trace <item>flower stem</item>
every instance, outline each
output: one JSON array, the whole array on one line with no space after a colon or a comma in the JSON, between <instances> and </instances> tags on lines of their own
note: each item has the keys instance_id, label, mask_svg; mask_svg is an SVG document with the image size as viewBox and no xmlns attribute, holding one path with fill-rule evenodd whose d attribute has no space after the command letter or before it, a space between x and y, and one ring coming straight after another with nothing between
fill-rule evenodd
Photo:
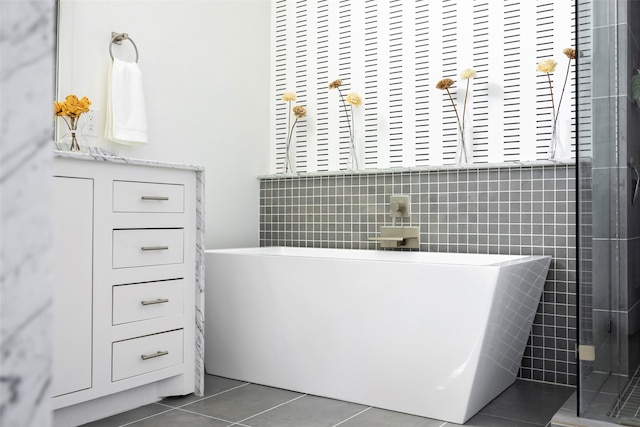
<instances>
[{"instance_id":1,"label":"flower stem","mask_svg":"<svg viewBox=\"0 0 640 427\"><path fill-rule=\"evenodd\" d=\"M469 91L469 83L470 79L467 79L466 89L465 94L463 107L462 122L462 129L465 129L466 110L467 99Z\"/></svg>"},{"instance_id":2,"label":"flower stem","mask_svg":"<svg viewBox=\"0 0 640 427\"><path fill-rule=\"evenodd\" d=\"M358 158L356 154L355 139L355 119L353 116L353 106L351 106L351 115L353 119L351 122L350 135L351 148L353 164L355 165L355 170L359 169L358 160Z\"/></svg>"},{"instance_id":3,"label":"flower stem","mask_svg":"<svg viewBox=\"0 0 640 427\"><path fill-rule=\"evenodd\" d=\"M289 130L286 143L286 148L285 165L285 173L289 171L288 170L290 165L290 145L293 133L293 131L297 123L298 119L297 116L293 124Z\"/></svg>"},{"instance_id":4,"label":"flower stem","mask_svg":"<svg viewBox=\"0 0 640 427\"><path fill-rule=\"evenodd\" d=\"M463 144L464 146L464 135L461 121L454 101L450 92L448 88L447 89L447 93L450 99L455 112L458 124L459 130L460 130Z\"/></svg>"},{"instance_id":5,"label":"flower stem","mask_svg":"<svg viewBox=\"0 0 640 427\"><path fill-rule=\"evenodd\" d=\"M291 101L288 101L289 107L287 122L287 136L285 150L285 166L284 164L285 173L288 172L289 162L289 150L291 135L292 135L293 127L290 127L291 107Z\"/></svg>"},{"instance_id":6,"label":"flower stem","mask_svg":"<svg viewBox=\"0 0 640 427\"><path fill-rule=\"evenodd\" d=\"M446 90L448 95L450 99L455 112L460 132L461 140L461 158L463 155L466 161L466 159L465 137L463 127L454 101L450 92L448 88ZM465 107L466 105L466 100L465 102Z\"/></svg>"},{"instance_id":7,"label":"flower stem","mask_svg":"<svg viewBox=\"0 0 640 427\"><path fill-rule=\"evenodd\" d=\"M548 81L550 89L551 98L553 118L554 118L554 123L555 125L556 116L556 112L554 100L552 83L551 82L550 73L546 73L548 78Z\"/></svg>"},{"instance_id":8,"label":"flower stem","mask_svg":"<svg viewBox=\"0 0 640 427\"><path fill-rule=\"evenodd\" d=\"M73 129L72 128L72 124L64 117L66 116L60 116L67 125L69 130Z\"/></svg>"},{"instance_id":9,"label":"flower stem","mask_svg":"<svg viewBox=\"0 0 640 427\"><path fill-rule=\"evenodd\" d=\"M340 87L337 87L347 120L348 123L349 135L351 145L350 150L353 150L353 154L355 161L356 165L356 169L358 168L357 163L357 159L355 155L355 147L352 128L352 122L349 115L345 100L340 89ZM353 108L352 110L352 115L353 113Z\"/></svg>"},{"instance_id":10,"label":"flower stem","mask_svg":"<svg viewBox=\"0 0 640 427\"><path fill-rule=\"evenodd\" d=\"M560 111L560 108L568 79L571 63L571 59L569 59L565 76L565 80L563 86L560 98L558 104L558 110L557 114L554 114L554 128Z\"/></svg>"}]
</instances>

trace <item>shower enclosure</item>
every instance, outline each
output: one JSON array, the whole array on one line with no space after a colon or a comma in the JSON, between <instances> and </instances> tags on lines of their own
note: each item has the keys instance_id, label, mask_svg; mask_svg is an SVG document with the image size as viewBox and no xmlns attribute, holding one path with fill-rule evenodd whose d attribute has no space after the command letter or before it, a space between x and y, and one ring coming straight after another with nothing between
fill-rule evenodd
<instances>
[{"instance_id":1,"label":"shower enclosure","mask_svg":"<svg viewBox=\"0 0 640 427\"><path fill-rule=\"evenodd\" d=\"M577 70L578 81L576 97L577 131L578 247L578 325L579 357L578 413L580 417L604 420L618 424L640 426L640 377L638 370L640 352L638 348L640 333L640 188L640 108L633 95L633 83L640 85L640 78L634 79L640 64L640 0L576 0L576 43L578 51Z\"/></svg>"}]
</instances>

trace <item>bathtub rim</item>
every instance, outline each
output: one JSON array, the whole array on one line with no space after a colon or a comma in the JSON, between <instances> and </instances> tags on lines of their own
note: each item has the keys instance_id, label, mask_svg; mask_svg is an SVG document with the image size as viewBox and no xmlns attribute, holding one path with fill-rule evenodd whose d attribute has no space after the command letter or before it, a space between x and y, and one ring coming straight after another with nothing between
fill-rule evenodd
<instances>
[{"instance_id":1,"label":"bathtub rim","mask_svg":"<svg viewBox=\"0 0 640 427\"><path fill-rule=\"evenodd\" d=\"M451 265L481 267L500 267L539 260L552 259L551 255L518 255L441 252L385 250L375 249L354 249L278 246L267 246L263 247L253 247L206 249L204 254L216 254L249 256L306 258L346 261L397 263L435 265ZM352 255L352 257L346 257L340 255ZM483 258L485 262L477 262ZM433 259L426 259L429 257L436 257ZM443 260L446 256L450 259Z\"/></svg>"}]
</instances>

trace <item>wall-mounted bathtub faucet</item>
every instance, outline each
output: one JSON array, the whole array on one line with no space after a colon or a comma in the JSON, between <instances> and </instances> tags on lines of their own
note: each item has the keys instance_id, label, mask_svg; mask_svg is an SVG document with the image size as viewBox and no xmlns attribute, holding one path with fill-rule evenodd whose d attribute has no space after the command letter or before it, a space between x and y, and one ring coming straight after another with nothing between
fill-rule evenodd
<instances>
[{"instance_id":1,"label":"wall-mounted bathtub faucet","mask_svg":"<svg viewBox=\"0 0 640 427\"><path fill-rule=\"evenodd\" d=\"M369 237L369 240L378 241L381 248L400 248L419 249L420 245L419 236L420 234L419 227L415 226L396 227L392 226L393 227L381 227L380 232L380 236L374 237Z\"/></svg>"},{"instance_id":2,"label":"wall-mounted bathtub faucet","mask_svg":"<svg viewBox=\"0 0 640 427\"><path fill-rule=\"evenodd\" d=\"M419 238L419 227L403 226L395 227L395 222L396 218L406 218L410 217L410 200L409 196L403 195L391 195L389 204L390 208L389 212L392 219L392 227L381 227L380 232L380 236L374 237L369 237L369 240L378 241L381 248L404 248L419 249L420 245Z\"/></svg>"}]
</instances>

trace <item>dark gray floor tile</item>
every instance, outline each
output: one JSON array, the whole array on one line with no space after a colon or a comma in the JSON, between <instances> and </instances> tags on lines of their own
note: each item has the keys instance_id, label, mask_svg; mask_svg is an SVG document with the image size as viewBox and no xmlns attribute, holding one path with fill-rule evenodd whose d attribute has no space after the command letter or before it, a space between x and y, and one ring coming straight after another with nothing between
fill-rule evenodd
<instances>
[{"instance_id":1,"label":"dark gray floor tile","mask_svg":"<svg viewBox=\"0 0 640 427\"><path fill-rule=\"evenodd\" d=\"M546 425L553 416L575 390L574 388L549 384L539 383L521 380L517 380L516 382L491 402L484 407L480 412L485 415L490 415L508 419L542 425Z\"/></svg>"},{"instance_id":2,"label":"dark gray floor tile","mask_svg":"<svg viewBox=\"0 0 640 427\"><path fill-rule=\"evenodd\" d=\"M205 396L210 396L221 392L226 391L239 386L243 384L247 384L247 382L217 376L209 375L205 375Z\"/></svg>"},{"instance_id":3,"label":"dark gray floor tile","mask_svg":"<svg viewBox=\"0 0 640 427\"><path fill-rule=\"evenodd\" d=\"M561 408L567 410L575 412L577 411L577 391L574 391L571 395L563 404Z\"/></svg>"},{"instance_id":4,"label":"dark gray floor tile","mask_svg":"<svg viewBox=\"0 0 640 427\"><path fill-rule=\"evenodd\" d=\"M186 410L230 421L239 421L254 415L295 398L303 394L280 389L267 387L254 384L249 384L202 400L182 407Z\"/></svg>"},{"instance_id":5,"label":"dark gray floor tile","mask_svg":"<svg viewBox=\"0 0 640 427\"><path fill-rule=\"evenodd\" d=\"M231 425L232 423L226 422L180 410L179 408L165 413L145 419L139 421L129 425L126 427L187 427L226 427Z\"/></svg>"},{"instance_id":6,"label":"dark gray floor tile","mask_svg":"<svg viewBox=\"0 0 640 427\"><path fill-rule=\"evenodd\" d=\"M166 407L155 404L150 404L122 413L90 423L83 425L86 427L115 427L147 417L170 410Z\"/></svg>"},{"instance_id":7,"label":"dark gray floor tile","mask_svg":"<svg viewBox=\"0 0 640 427\"><path fill-rule=\"evenodd\" d=\"M252 427L330 427L366 409L367 406L315 396L307 395L278 407L269 411L248 419L241 422Z\"/></svg>"},{"instance_id":8,"label":"dark gray floor tile","mask_svg":"<svg viewBox=\"0 0 640 427\"><path fill-rule=\"evenodd\" d=\"M497 417L480 413L478 413L464 424L465 427L542 427L546 426L546 422L541 424L533 423ZM445 427L458 425L460 424L446 423Z\"/></svg>"},{"instance_id":9,"label":"dark gray floor tile","mask_svg":"<svg viewBox=\"0 0 640 427\"><path fill-rule=\"evenodd\" d=\"M384 410L377 408L371 408L366 411L356 416L341 424L339 427L425 427L436 427L444 425L443 421L424 418L402 413Z\"/></svg>"},{"instance_id":10,"label":"dark gray floor tile","mask_svg":"<svg viewBox=\"0 0 640 427\"><path fill-rule=\"evenodd\" d=\"M210 375L205 375L205 386L204 397L212 396L212 395L227 391L246 383L246 382ZM173 407L180 407L204 398L190 394L186 396L170 397L165 398L159 403Z\"/></svg>"}]
</instances>

